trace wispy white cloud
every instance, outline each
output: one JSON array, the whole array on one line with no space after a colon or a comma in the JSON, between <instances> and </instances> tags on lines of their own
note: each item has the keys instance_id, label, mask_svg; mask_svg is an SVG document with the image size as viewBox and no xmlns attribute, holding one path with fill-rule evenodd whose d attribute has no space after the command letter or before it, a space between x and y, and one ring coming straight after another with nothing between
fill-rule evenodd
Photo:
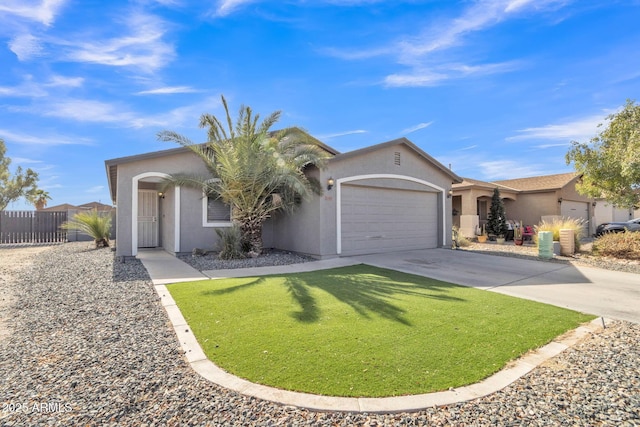
<instances>
[{"instance_id":1,"label":"wispy white cloud","mask_svg":"<svg viewBox=\"0 0 640 427\"><path fill-rule=\"evenodd\" d=\"M215 15L220 16L226 16L234 12L247 4L255 3L259 0L221 0L217 2L217 6L215 10Z\"/></svg>"},{"instance_id":2,"label":"wispy white cloud","mask_svg":"<svg viewBox=\"0 0 640 427\"><path fill-rule=\"evenodd\" d=\"M469 146L458 149L458 151L466 151L474 149L478 147L478 145L476 144Z\"/></svg>"},{"instance_id":3,"label":"wispy white cloud","mask_svg":"<svg viewBox=\"0 0 640 427\"><path fill-rule=\"evenodd\" d=\"M85 190L85 193L93 194L102 192L104 190L105 186L101 185L96 185L98 186L93 186Z\"/></svg>"},{"instance_id":4,"label":"wispy white cloud","mask_svg":"<svg viewBox=\"0 0 640 427\"><path fill-rule=\"evenodd\" d=\"M553 140L563 140L570 141L572 140L585 141L590 139L596 135L598 128L598 124L605 123L605 117L610 113L593 115L563 123L545 125L545 126L525 128L517 131L518 135L511 136L506 138L507 141L518 141L534 139Z\"/></svg>"},{"instance_id":5,"label":"wispy white cloud","mask_svg":"<svg viewBox=\"0 0 640 427\"><path fill-rule=\"evenodd\" d=\"M4 13L8 15L12 15L29 20L38 22L49 27L54 21L56 16L67 1L68 0L4 0L0 5L0 14Z\"/></svg>"},{"instance_id":6,"label":"wispy white cloud","mask_svg":"<svg viewBox=\"0 0 640 427\"><path fill-rule=\"evenodd\" d=\"M418 124L402 130L400 134L404 135L409 134L428 127L432 124L433 124L433 121L432 121L424 123L420 123Z\"/></svg>"},{"instance_id":7,"label":"wispy white cloud","mask_svg":"<svg viewBox=\"0 0 640 427\"><path fill-rule=\"evenodd\" d=\"M46 116L66 119L78 122L119 123L130 123L135 117L134 113L127 111L125 107L99 101L82 99L63 99L65 100L55 101L49 104L36 107L37 111Z\"/></svg>"},{"instance_id":8,"label":"wispy white cloud","mask_svg":"<svg viewBox=\"0 0 640 427\"><path fill-rule=\"evenodd\" d=\"M475 76L488 75L513 71L522 65L517 61L508 61L497 63L486 63L466 64L450 60L445 53L452 48L463 45L471 34L485 30L507 20L525 16L529 17L534 13L558 9L573 0L482 0L473 2L456 17L448 19L442 19L429 25L421 33L396 42L364 49L350 49L344 50L333 48L325 49L324 53L336 57L349 60L358 60L381 56L395 56L398 64L408 67L407 71L387 75L382 81L383 85L391 87L419 87L440 85L449 80ZM439 52L438 58L434 55Z\"/></svg>"},{"instance_id":9,"label":"wispy white cloud","mask_svg":"<svg viewBox=\"0 0 640 427\"><path fill-rule=\"evenodd\" d=\"M59 43L67 49L65 59L69 61L93 63L121 67L134 67L146 72L152 72L168 64L175 56L174 47L163 39L168 24L154 15L140 13L133 13L126 18L121 36L104 39L95 39L88 41L67 40ZM86 40L85 36L80 40Z\"/></svg>"},{"instance_id":10,"label":"wispy white cloud","mask_svg":"<svg viewBox=\"0 0 640 427\"><path fill-rule=\"evenodd\" d=\"M544 149L560 147L564 147L568 148L570 145L569 141L564 143L550 144L543 144L537 145L532 148L537 149L539 149L544 150Z\"/></svg>"},{"instance_id":11,"label":"wispy white cloud","mask_svg":"<svg viewBox=\"0 0 640 427\"><path fill-rule=\"evenodd\" d=\"M137 92L136 95L150 95L167 94L188 93L192 93L197 92L197 90L188 86L172 86L174 87L168 86L170 87L164 87L148 90Z\"/></svg>"},{"instance_id":12,"label":"wispy white cloud","mask_svg":"<svg viewBox=\"0 0 640 427\"><path fill-rule=\"evenodd\" d=\"M48 95L48 92L40 85L33 81L33 76L29 75L25 75L23 82L15 86L0 86L0 96L23 98L24 97L43 97Z\"/></svg>"},{"instance_id":13,"label":"wispy white cloud","mask_svg":"<svg viewBox=\"0 0 640 427\"><path fill-rule=\"evenodd\" d=\"M44 163L40 160L37 160L28 158L20 157L12 157L12 162L16 164L33 164Z\"/></svg>"},{"instance_id":14,"label":"wispy white cloud","mask_svg":"<svg viewBox=\"0 0 640 427\"><path fill-rule=\"evenodd\" d=\"M63 98L50 102L41 102L28 107L17 107L9 110L18 113L27 113L50 117L81 123L102 123L121 128L132 128L155 127L166 128L168 123L173 128L196 125L198 116L220 102L216 98L207 97L201 101L187 106L175 108L166 112L155 114L141 114L125 104L118 102L110 103L97 100L70 98ZM23 135L19 140L24 143L41 143L39 138L30 137ZM65 143L87 143L87 141L77 140L69 138L64 139Z\"/></svg>"},{"instance_id":15,"label":"wispy white cloud","mask_svg":"<svg viewBox=\"0 0 640 427\"><path fill-rule=\"evenodd\" d=\"M8 44L9 49L17 56L20 61L26 61L41 56L43 49L40 39L30 34L21 34L14 37Z\"/></svg>"},{"instance_id":16,"label":"wispy white cloud","mask_svg":"<svg viewBox=\"0 0 640 427\"><path fill-rule=\"evenodd\" d=\"M439 64L430 68L416 67L408 73L402 74L392 74L387 76L384 80L385 85L391 87L423 87L440 85L446 81L474 76L484 76L493 74L502 73L514 70L519 66L516 61L509 62L477 65L472 66L461 64Z\"/></svg>"},{"instance_id":17,"label":"wispy white cloud","mask_svg":"<svg viewBox=\"0 0 640 427\"><path fill-rule=\"evenodd\" d=\"M319 135L318 136L319 139L328 139L350 135L367 133L367 131L365 130L350 130L352 131L347 131L336 133L331 134Z\"/></svg>"},{"instance_id":18,"label":"wispy white cloud","mask_svg":"<svg viewBox=\"0 0 640 427\"><path fill-rule=\"evenodd\" d=\"M45 86L58 87L81 87L84 83L85 79L81 77L68 77L57 75L53 75L45 85Z\"/></svg>"},{"instance_id":19,"label":"wispy white cloud","mask_svg":"<svg viewBox=\"0 0 640 427\"><path fill-rule=\"evenodd\" d=\"M52 133L48 133L45 135L38 135L12 131L5 129L0 129L0 136L8 143L12 143L28 145L45 145L49 146L60 145L90 145L91 141L84 137L65 136Z\"/></svg>"},{"instance_id":20,"label":"wispy white cloud","mask_svg":"<svg viewBox=\"0 0 640 427\"><path fill-rule=\"evenodd\" d=\"M510 179L518 177L526 177L544 175L550 172L543 166L529 163L524 163L517 160L496 160L481 162L478 165L484 176L480 179L487 180L493 180Z\"/></svg>"},{"instance_id":21,"label":"wispy white cloud","mask_svg":"<svg viewBox=\"0 0 640 427\"><path fill-rule=\"evenodd\" d=\"M79 87L83 85L84 78L66 77L57 75L51 76L46 83L36 82L32 75L25 75L22 82L15 86L0 86L0 96L23 98L39 98L49 96L51 88L70 87Z\"/></svg>"},{"instance_id":22,"label":"wispy white cloud","mask_svg":"<svg viewBox=\"0 0 640 427\"><path fill-rule=\"evenodd\" d=\"M399 44L403 56L413 57L420 56L461 44L466 36L475 32L487 29L513 17L518 14L527 14L560 7L570 2L570 0L485 0L474 2L457 17L450 20L444 20L438 25L431 26L418 36L410 40L405 41Z\"/></svg>"}]
</instances>

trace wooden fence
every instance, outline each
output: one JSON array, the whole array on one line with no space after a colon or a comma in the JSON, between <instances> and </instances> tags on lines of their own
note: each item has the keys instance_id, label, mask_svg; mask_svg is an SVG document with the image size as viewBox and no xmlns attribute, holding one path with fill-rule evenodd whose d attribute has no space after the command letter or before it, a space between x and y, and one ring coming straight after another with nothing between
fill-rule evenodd
<instances>
[{"instance_id":1,"label":"wooden fence","mask_svg":"<svg viewBox=\"0 0 640 427\"><path fill-rule=\"evenodd\" d=\"M29 211L0 211L0 244L37 243L55 243L67 241L67 232L58 227L67 220L67 211L51 211L47 212Z\"/></svg>"}]
</instances>

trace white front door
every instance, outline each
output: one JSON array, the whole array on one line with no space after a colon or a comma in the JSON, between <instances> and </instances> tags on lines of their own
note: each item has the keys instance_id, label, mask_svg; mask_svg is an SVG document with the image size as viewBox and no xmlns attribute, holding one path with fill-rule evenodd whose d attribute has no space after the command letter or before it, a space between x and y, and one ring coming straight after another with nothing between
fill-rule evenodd
<instances>
[{"instance_id":1,"label":"white front door","mask_svg":"<svg viewBox=\"0 0 640 427\"><path fill-rule=\"evenodd\" d=\"M144 248L157 247L158 245L158 193L154 190L138 190L138 247Z\"/></svg>"}]
</instances>

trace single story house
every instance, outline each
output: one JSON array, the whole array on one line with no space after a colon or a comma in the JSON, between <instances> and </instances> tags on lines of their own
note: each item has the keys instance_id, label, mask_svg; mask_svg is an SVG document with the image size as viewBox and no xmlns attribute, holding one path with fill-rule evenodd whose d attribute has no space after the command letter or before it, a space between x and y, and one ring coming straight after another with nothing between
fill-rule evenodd
<instances>
[{"instance_id":1,"label":"single story house","mask_svg":"<svg viewBox=\"0 0 640 427\"><path fill-rule=\"evenodd\" d=\"M605 200L601 199L598 199L595 207L595 217L598 224L609 222L623 222L640 217L640 209L627 208L623 208L616 206Z\"/></svg>"},{"instance_id":2,"label":"single story house","mask_svg":"<svg viewBox=\"0 0 640 427\"><path fill-rule=\"evenodd\" d=\"M463 180L407 139L402 138L342 154L327 145L320 144L331 156L325 169L309 168L304 172L320 181L325 188L323 194L302 202L294 214L278 214L266 222L263 232L264 247L293 251L320 258L446 246L451 243L451 186ZM215 228L230 226L230 209L216 200L205 197L201 190L177 187L160 192L162 180L172 174L187 172L207 174L203 162L188 149L180 147L171 149L109 160L105 162L111 197L117 208L116 255L120 257L136 256L139 248L160 247L171 253L191 252L194 248L215 249L218 239Z\"/></svg>"},{"instance_id":3,"label":"single story house","mask_svg":"<svg viewBox=\"0 0 640 427\"><path fill-rule=\"evenodd\" d=\"M522 221L524 225L536 225L543 220L551 220L556 217L562 217L582 219L585 223L585 230L589 236L594 232L597 224L604 221L598 221L593 211L597 204L595 199L589 198L578 193L576 189L576 184L581 178L581 174L575 173L569 173L487 182L464 178L462 182L453 185L452 210L454 217L453 224L459 227L463 236L472 237L476 234L476 229L487 221L494 188L498 188L504 203L507 220Z\"/></svg>"},{"instance_id":4,"label":"single story house","mask_svg":"<svg viewBox=\"0 0 640 427\"><path fill-rule=\"evenodd\" d=\"M86 211L95 210L99 212L110 212L114 210L113 206L104 204L95 201L84 204L78 205L73 205L66 203L40 209L42 211Z\"/></svg>"}]
</instances>

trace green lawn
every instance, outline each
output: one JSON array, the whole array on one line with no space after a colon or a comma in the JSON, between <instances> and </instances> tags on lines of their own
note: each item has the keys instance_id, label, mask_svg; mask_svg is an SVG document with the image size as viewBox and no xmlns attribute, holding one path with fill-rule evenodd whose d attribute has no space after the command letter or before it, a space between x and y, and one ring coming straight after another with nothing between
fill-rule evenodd
<instances>
[{"instance_id":1,"label":"green lawn","mask_svg":"<svg viewBox=\"0 0 640 427\"><path fill-rule=\"evenodd\" d=\"M308 273L203 281L168 285L169 289L209 359L228 372L257 383L290 390L337 396L381 397L432 392L474 383L498 371L509 361L550 341L557 336L595 317L552 306L371 266L358 265Z\"/></svg>"}]
</instances>

